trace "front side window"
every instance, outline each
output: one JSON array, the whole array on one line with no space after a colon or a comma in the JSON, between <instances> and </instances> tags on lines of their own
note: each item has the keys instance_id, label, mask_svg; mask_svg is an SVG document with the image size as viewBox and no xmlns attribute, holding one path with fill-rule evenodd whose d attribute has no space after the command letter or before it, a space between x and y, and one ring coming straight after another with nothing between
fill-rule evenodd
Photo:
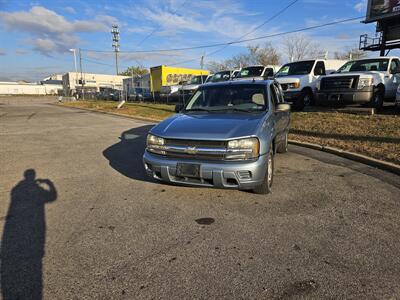
<instances>
[{"instance_id":1,"label":"front side window","mask_svg":"<svg viewBox=\"0 0 400 300\"><path fill-rule=\"evenodd\" d=\"M348 62L340 68L337 72L340 73L354 72L375 71L381 71L383 72L388 70L389 64L389 60L387 59L363 59L365 60L350 61Z\"/></svg>"},{"instance_id":2,"label":"front side window","mask_svg":"<svg viewBox=\"0 0 400 300\"><path fill-rule=\"evenodd\" d=\"M305 61L290 63L285 65L281 67L281 69L277 72L276 77L280 77L294 75L305 75L310 73L313 67L315 62L314 60L309 60L311 61Z\"/></svg>"},{"instance_id":3,"label":"front side window","mask_svg":"<svg viewBox=\"0 0 400 300\"><path fill-rule=\"evenodd\" d=\"M276 90L273 84L271 84L270 87L271 99L273 107L275 107L277 105L278 101L278 97L276 91Z\"/></svg>"},{"instance_id":4,"label":"front side window","mask_svg":"<svg viewBox=\"0 0 400 300\"><path fill-rule=\"evenodd\" d=\"M278 84L274 84L274 87L276 92L278 103L284 103L284 100L283 91L280 85Z\"/></svg>"},{"instance_id":5,"label":"front side window","mask_svg":"<svg viewBox=\"0 0 400 300\"><path fill-rule=\"evenodd\" d=\"M228 85L206 86L199 88L189 101L185 109L186 112L195 111L229 111L234 110L234 111L257 112L265 111L267 109L268 105L267 97L264 85L256 85L252 84L250 85L241 84L237 85Z\"/></svg>"},{"instance_id":6,"label":"front side window","mask_svg":"<svg viewBox=\"0 0 400 300\"><path fill-rule=\"evenodd\" d=\"M326 75L325 70L325 65L323 61L318 61L314 69L314 75L318 76L321 75Z\"/></svg>"},{"instance_id":7,"label":"front side window","mask_svg":"<svg viewBox=\"0 0 400 300\"><path fill-rule=\"evenodd\" d=\"M393 74L399 73L400 71L400 64L399 60L395 59L393 59L390 66L390 72Z\"/></svg>"}]
</instances>

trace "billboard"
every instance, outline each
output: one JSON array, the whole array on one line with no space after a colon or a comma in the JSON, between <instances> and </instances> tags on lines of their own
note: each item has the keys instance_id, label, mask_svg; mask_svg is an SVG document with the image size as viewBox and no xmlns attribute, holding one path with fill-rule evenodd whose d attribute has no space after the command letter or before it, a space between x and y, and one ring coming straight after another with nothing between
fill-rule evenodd
<instances>
[{"instance_id":1,"label":"billboard","mask_svg":"<svg viewBox=\"0 0 400 300\"><path fill-rule=\"evenodd\" d=\"M369 0L368 2L368 6L366 18L365 22L367 23L390 18L397 17L395 16L400 17L400 0Z\"/></svg>"}]
</instances>

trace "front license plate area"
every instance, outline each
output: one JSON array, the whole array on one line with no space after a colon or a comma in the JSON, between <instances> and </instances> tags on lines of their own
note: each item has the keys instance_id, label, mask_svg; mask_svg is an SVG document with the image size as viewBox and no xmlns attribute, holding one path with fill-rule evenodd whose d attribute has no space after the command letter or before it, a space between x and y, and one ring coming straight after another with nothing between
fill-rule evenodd
<instances>
[{"instance_id":1,"label":"front license plate area","mask_svg":"<svg viewBox=\"0 0 400 300\"><path fill-rule=\"evenodd\" d=\"M177 176L181 177L200 178L200 166L201 165L197 164L177 163L176 171L177 175Z\"/></svg>"}]
</instances>

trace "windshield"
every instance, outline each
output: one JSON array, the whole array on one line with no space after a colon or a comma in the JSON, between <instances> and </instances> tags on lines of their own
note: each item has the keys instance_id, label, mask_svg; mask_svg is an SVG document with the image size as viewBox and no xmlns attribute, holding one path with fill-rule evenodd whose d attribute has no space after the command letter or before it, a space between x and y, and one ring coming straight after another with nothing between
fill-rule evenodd
<instances>
[{"instance_id":1,"label":"windshield","mask_svg":"<svg viewBox=\"0 0 400 300\"><path fill-rule=\"evenodd\" d=\"M202 84L206 82L207 76L208 75L204 75L200 76L194 76L189 82L189 84Z\"/></svg>"},{"instance_id":2,"label":"windshield","mask_svg":"<svg viewBox=\"0 0 400 300\"><path fill-rule=\"evenodd\" d=\"M365 60L350 61L348 62L340 68L337 72L340 73L354 72L373 71L387 71L389 64L389 60L387 59L363 59Z\"/></svg>"},{"instance_id":3,"label":"windshield","mask_svg":"<svg viewBox=\"0 0 400 300\"><path fill-rule=\"evenodd\" d=\"M217 82L226 81L230 79L230 76L231 72L229 71L224 71L216 73L207 80L207 82Z\"/></svg>"},{"instance_id":4,"label":"windshield","mask_svg":"<svg viewBox=\"0 0 400 300\"><path fill-rule=\"evenodd\" d=\"M262 76L263 70L264 72L264 67L262 66L258 66L254 67L248 67L244 68L238 73L237 78L255 77L257 77Z\"/></svg>"},{"instance_id":5,"label":"windshield","mask_svg":"<svg viewBox=\"0 0 400 300\"><path fill-rule=\"evenodd\" d=\"M305 61L297 62L286 64L277 72L276 77L279 77L293 75L305 75L310 73L312 69L315 62L314 60L309 60L311 61Z\"/></svg>"},{"instance_id":6,"label":"windshield","mask_svg":"<svg viewBox=\"0 0 400 300\"><path fill-rule=\"evenodd\" d=\"M265 87L264 85L244 84L238 85L229 85L207 86L202 87L196 91L196 92L189 101L185 109L186 112L195 111L226 111L233 110L249 112L265 111L267 108L267 99Z\"/></svg>"}]
</instances>

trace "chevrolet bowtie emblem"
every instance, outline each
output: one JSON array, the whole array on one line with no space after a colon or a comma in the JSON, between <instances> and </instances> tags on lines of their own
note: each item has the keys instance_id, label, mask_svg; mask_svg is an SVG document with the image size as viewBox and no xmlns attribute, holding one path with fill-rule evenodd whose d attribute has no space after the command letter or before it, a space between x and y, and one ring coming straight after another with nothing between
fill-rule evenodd
<instances>
[{"instance_id":1,"label":"chevrolet bowtie emblem","mask_svg":"<svg viewBox=\"0 0 400 300\"><path fill-rule=\"evenodd\" d=\"M195 154L199 151L195 148L197 147L189 147L185 149L185 152L189 154Z\"/></svg>"}]
</instances>

